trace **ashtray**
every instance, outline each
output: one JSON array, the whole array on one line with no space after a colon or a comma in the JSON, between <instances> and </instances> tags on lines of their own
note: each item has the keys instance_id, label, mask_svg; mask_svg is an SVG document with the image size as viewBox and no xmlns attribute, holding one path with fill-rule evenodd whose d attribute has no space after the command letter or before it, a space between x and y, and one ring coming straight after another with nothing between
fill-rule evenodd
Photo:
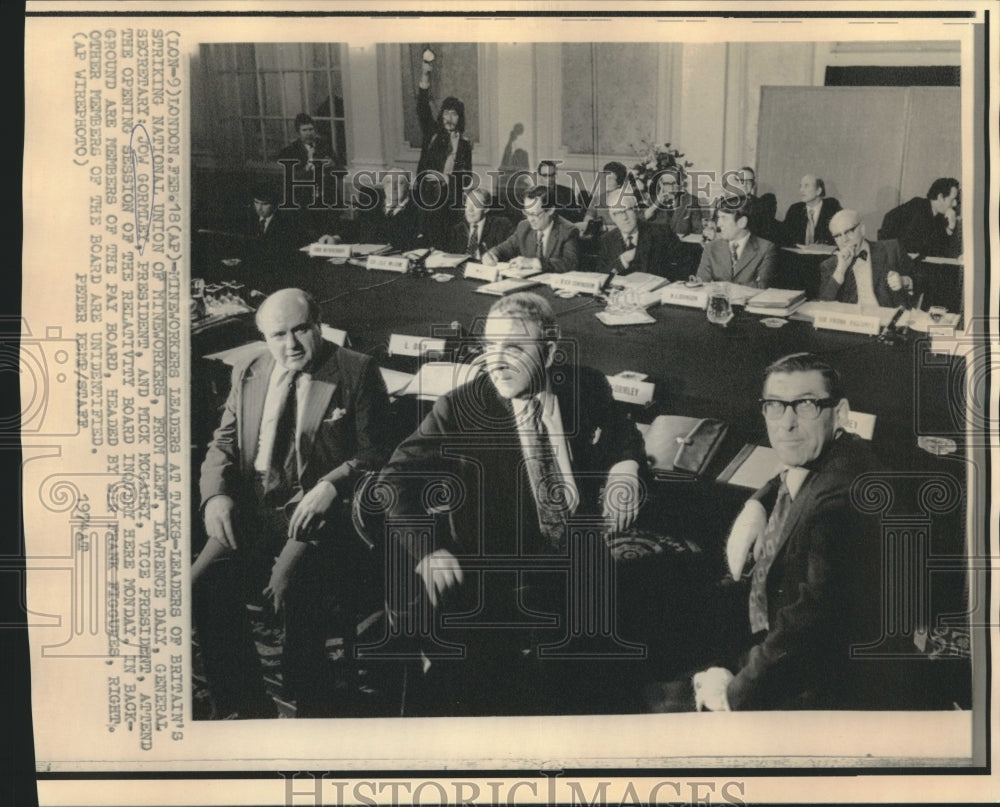
<instances>
[{"instance_id":1,"label":"ashtray","mask_svg":"<svg viewBox=\"0 0 1000 807\"><path fill-rule=\"evenodd\" d=\"M954 453L957 449L957 445L955 441L949 438L938 437L934 436L920 436L917 441L918 447L934 455L941 456Z\"/></svg>"},{"instance_id":2,"label":"ashtray","mask_svg":"<svg viewBox=\"0 0 1000 807\"><path fill-rule=\"evenodd\" d=\"M787 324L788 320L782 318L772 317L768 317L761 319L761 323L767 327L772 328L779 328Z\"/></svg>"},{"instance_id":3,"label":"ashtray","mask_svg":"<svg viewBox=\"0 0 1000 807\"><path fill-rule=\"evenodd\" d=\"M222 264L228 267L234 267L240 265L242 261L240 258L226 258L221 260Z\"/></svg>"}]
</instances>

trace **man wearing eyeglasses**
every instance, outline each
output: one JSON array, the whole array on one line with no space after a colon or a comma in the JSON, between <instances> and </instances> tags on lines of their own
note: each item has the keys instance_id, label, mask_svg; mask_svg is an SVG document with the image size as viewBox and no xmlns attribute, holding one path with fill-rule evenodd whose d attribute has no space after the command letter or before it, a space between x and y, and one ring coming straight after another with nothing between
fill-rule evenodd
<instances>
[{"instance_id":1,"label":"man wearing eyeglasses","mask_svg":"<svg viewBox=\"0 0 1000 807\"><path fill-rule=\"evenodd\" d=\"M543 187L534 187L525 194L523 208L525 218L508 238L482 255L482 263L492 266L498 262L509 261L511 268L534 269L543 272L563 273L576 270L578 263L578 234L575 228L558 214L548 190Z\"/></svg>"},{"instance_id":2,"label":"man wearing eyeglasses","mask_svg":"<svg viewBox=\"0 0 1000 807\"><path fill-rule=\"evenodd\" d=\"M754 494L734 524L727 545L727 558L733 577L739 581L747 564L752 563L746 621L732 656L740 659L731 669L719 665L698 673L692 679L696 709L739 710L849 707L864 702L864 682L871 679L872 666L850 661L849 646L879 639L871 621L880 601L878 587L878 541L871 540L850 493L856 478L877 466L865 440L842 431L849 406L837 371L816 355L801 353L782 358L766 368L761 407L770 442L785 469Z\"/></svg>"},{"instance_id":3,"label":"man wearing eyeglasses","mask_svg":"<svg viewBox=\"0 0 1000 807\"><path fill-rule=\"evenodd\" d=\"M865 225L857 211L845 209L832 216L830 230L838 251L820 265L820 280L819 299L859 304L865 306L896 307L904 303L913 292L912 268L909 258L897 241L867 241Z\"/></svg>"},{"instance_id":4,"label":"man wearing eyeglasses","mask_svg":"<svg viewBox=\"0 0 1000 807\"><path fill-rule=\"evenodd\" d=\"M537 186L546 188L554 201L554 205L560 215L570 222L579 222L583 216L583 211L580 207L573 189L567 186L558 183L558 169L556 160L543 160L538 164L537 173Z\"/></svg>"}]
</instances>

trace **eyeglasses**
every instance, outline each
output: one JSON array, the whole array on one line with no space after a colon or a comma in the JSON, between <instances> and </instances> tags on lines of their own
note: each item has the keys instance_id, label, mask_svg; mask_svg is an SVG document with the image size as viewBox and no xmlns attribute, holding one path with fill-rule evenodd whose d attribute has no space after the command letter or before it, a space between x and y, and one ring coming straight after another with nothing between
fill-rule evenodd
<instances>
[{"instance_id":1,"label":"eyeglasses","mask_svg":"<svg viewBox=\"0 0 1000 807\"><path fill-rule=\"evenodd\" d=\"M787 407L791 407L797 417L804 420L814 420L820 416L821 410L834 406L840 399L828 398L821 399L807 398L788 401L777 399L760 399L762 413L767 420L777 420L783 417Z\"/></svg>"},{"instance_id":2,"label":"eyeglasses","mask_svg":"<svg viewBox=\"0 0 1000 807\"><path fill-rule=\"evenodd\" d=\"M831 233L832 237L836 240L846 236L856 230L861 224L860 221L853 226L848 229L836 234Z\"/></svg>"}]
</instances>

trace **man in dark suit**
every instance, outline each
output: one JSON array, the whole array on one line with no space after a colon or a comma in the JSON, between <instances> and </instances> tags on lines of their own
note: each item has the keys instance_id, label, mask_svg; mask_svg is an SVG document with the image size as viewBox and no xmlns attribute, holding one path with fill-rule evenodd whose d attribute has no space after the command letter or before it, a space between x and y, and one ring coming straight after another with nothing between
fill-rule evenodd
<instances>
[{"instance_id":1,"label":"man in dark suit","mask_svg":"<svg viewBox=\"0 0 1000 807\"><path fill-rule=\"evenodd\" d=\"M600 241L602 271L618 274L627 274L633 272L644 272L666 277L672 277L671 266L678 258L679 240L673 232L665 228L652 226L640 218L636 194L627 188L623 188L615 193L611 200L611 216L617 228L603 234Z\"/></svg>"},{"instance_id":2,"label":"man in dark suit","mask_svg":"<svg viewBox=\"0 0 1000 807\"><path fill-rule=\"evenodd\" d=\"M784 245L834 244L829 226L831 218L841 209L840 201L826 196L825 184L822 179L812 175L804 175L800 182L800 194L802 201L794 203L789 207L782 225Z\"/></svg>"},{"instance_id":3,"label":"man in dark suit","mask_svg":"<svg viewBox=\"0 0 1000 807\"><path fill-rule=\"evenodd\" d=\"M390 244L396 249L406 251L416 247L421 236L422 214L410 193L409 172L392 168L383 175L380 192L369 197L370 205L358 215L358 238L360 243Z\"/></svg>"},{"instance_id":4,"label":"man in dark suit","mask_svg":"<svg viewBox=\"0 0 1000 807\"><path fill-rule=\"evenodd\" d=\"M252 203L247 225L247 238L243 252L244 275L251 285L265 291L274 290L288 284L286 275L300 259L299 249L312 241L311 233L300 221L301 211L280 208L280 193L268 183L259 183L252 190Z\"/></svg>"},{"instance_id":5,"label":"man in dark suit","mask_svg":"<svg viewBox=\"0 0 1000 807\"><path fill-rule=\"evenodd\" d=\"M697 272L697 277L704 282L727 281L763 289L770 286L775 270L776 251L774 244L753 234L749 229L749 213L751 202L746 197L732 196L721 200L718 207L717 218L719 237L705 245Z\"/></svg>"},{"instance_id":6,"label":"man in dark suit","mask_svg":"<svg viewBox=\"0 0 1000 807\"><path fill-rule=\"evenodd\" d=\"M507 239L482 255L483 264L492 265L499 261L509 261L513 267L535 268L543 272L554 272L559 273L576 270L578 262L578 231L558 215L553 202L546 189L541 187L534 187L526 192L524 200L525 220L519 223L514 232Z\"/></svg>"},{"instance_id":7,"label":"man in dark suit","mask_svg":"<svg viewBox=\"0 0 1000 807\"><path fill-rule=\"evenodd\" d=\"M542 160L538 165L537 169L538 185L546 188L554 200L554 204L559 215L571 223L582 221L583 211L572 188L558 183L558 171L557 162L553 160Z\"/></svg>"},{"instance_id":8,"label":"man in dark suit","mask_svg":"<svg viewBox=\"0 0 1000 807\"><path fill-rule=\"evenodd\" d=\"M384 381L372 359L322 340L318 304L300 289L282 289L266 299L257 311L257 323L268 349L235 369L225 408L201 469L200 492L207 542L192 571L193 614L216 717L274 717L274 705L265 695L260 664L245 606L262 589L285 620L282 668L287 695L297 700L298 716L321 714L330 691L326 673L325 639L334 595L346 602L361 570L345 504L363 473L379 469L391 449L386 443L388 402Z\"/></svg>"},{"instance_id":9,"label":"man in dark suit","mask_svg":"<svg viewBox=\"0 0 1000 807\"><path fill-rule=\"evenodd\" d=\"M865 226L856 210L844 209L833 216L830 227L837 246L837 253L821 263L819 298L868 306L895 307L905 303L913 292L910 260L897 241L868 241L865 237Z\"/></svg>"},{"instance_id":10,"label":"man in dark suit","mask_svg":"<svg viewBox=\"0 0 1000 807\"><path fill-rule=\"evenodd\" d=\"M761 196L757 196L757 183L755 170L749 166L743 166L737 171L727 173L723 180L723 186L727 194L747 197L748 227L751 234L776 244L780 239L779 225L776 220L777 202L774 193L768 193Z\"/></svg>"},{"instance_id":11,"label":"man in dark suit","mask_svg":"<svg viewBox=\"0 0 1000 807\"><path fill-rule=\"evenodd\" d=\"M615 404L607 380L599 372L569 363L557 345L555 319L548 301L534 293L516 293L496 301L483 328L485 373L439 399L417 430L397 448L380 478L395 491L390 514L401 528L393 531L406 564L415 570L415 585L433 608L467 614L475 610L490 627L451 635L466 645L462 663L433 661L427 673L445 710L482 712L537 709L546 665L534 663L533 672L521 678L522 666L530 660L516 640L540 612L568 617L565 573L539 563L547 556L566 558L574 520L598 519L587 538L593 551L604 552L599 532L623 530L636 518L640 497L639 468L645 465L641 436ZM446 506L449 528L437 531L431 544L403 525L408 517L425 518L436 497L427 494L443 479L461 493ZM505 571L479 571L467 567L484 557L506 558ZM545 633L554 640L565 636L566 622ZM481 587L486 591L484 602L476 602ZM593 668L593 658L588 656L582 667Z\"/></svg>"},{"instance_id":12,"label":"man in dark suit","mask_svg":"<svg viewBox=\"0 0 1000 807\"><path fill-rule=\"evenodd\" d=\"M667 169L658 175L653 188L655 194L653 203L643 211L644 218L652 225L666 227L679 238L691 233L702 234L702 213L694 197L684 190L684 175L677 169Z\"/></svg>"},{"instance_id":13,"label":"man in dark suit","mask_svg":"<svg viewBox=\"0 0 1000 807\"><path fill-rule=\"evenodd\" d=\"M959 181L953 178L939 178L933 182L925 197L914 197L906 203L888 212L884 217L882 227L878 234L880 240L897 239L906 252L926 256L955 258L962 254L961 234L957 224L957 208L959 192Z\"/></svg>"},{"instance_id":14,"label":"man in dark suit","mask_svg":"<svg viewBox=\"0 0 1000 807\"><path fill-rule=\"evenodd\" d=\"M513 231L513 226L507 218L492 211L493 200L489 191L483 188L477 188L467 192L466 197L464 221L452 228L450 242L441 246L445 251L455 254L468 254L472 260L479 261L483 253L504 241Z\"/></svg>"},{"instance_id":15,"label":"man in dark suit","mask_svg":"<svg viewBox=\"0 0 1000 807\"><path fill-rule=\"evenodd\" d=\"M313 118L305 112L297 114L294 121L297 138L281 149L275 160L295 160L297 168L310 173L323 168L339 170L344 168L343 161L328 142L320 136Z\"/></svg>"},{"instance_id":16,"label":"man in dark suit","mask_svg":"<svg viewBox=\"0 0 1000 807\"><path fill-rule=\"evenodd\" d=\"M337 205L341 197L340 177L344 175L346 166L342 157L329 142L320 135L315 120L305 112L296 115L294 122L297 138L286 146L276 155L275 160L281 162L286 172L291 170L291 177L285 176L285 186L294 188L289 197L303 209L315 204Z\"/></svg>"},{"instance_id":17,"label":"man in dark suit","mask_svg":"<svg viewBox=\"0 0 1000 807\"><path fill-rule=\"evenodd\" d=\"M766 369L761 404L769 440L786 469L754 494L736 520L726 546L729 570L737 581L752 559L748 596L728 618L738 622L725 666L714 666L694 675L691 681L653 690L664 700L652 703L655 711L855 708L878 697L873 665L851 660L850 647L879 639L881 558L880 544L851 496L856 479L878 467L865 440L842 430L849 407L838 372L817 356L801 353L781 358ZM719 636L730 632L731 625L719 625Z\"/></svg>"}]
</instances>

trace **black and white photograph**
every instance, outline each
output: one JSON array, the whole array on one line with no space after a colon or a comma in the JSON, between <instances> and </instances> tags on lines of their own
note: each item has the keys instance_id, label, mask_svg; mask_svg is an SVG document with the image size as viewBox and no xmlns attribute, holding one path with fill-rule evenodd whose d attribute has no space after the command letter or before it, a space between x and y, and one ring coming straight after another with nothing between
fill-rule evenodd
<instances>
[{"instance_id":1,"label":"black and white photograph","mask_svg":"<svg viewBox=\"0 0 1000 807\"><path fill-rule=\"evenodd\" d=\"M79 219L80 234L42 246L32 208L52 182L27 176L22 354L45 402L22 412L24 528L36 767L51 804L71 804L71 774L164 780L131 804L518 803L720 803L923 800L897 777L933 775L935 798L980 800L992 763L992 655L995 636L995 387L997 285L988 263L996 247L996 26L991 3L875 11L845 4L801 10L738 3L699 13L666 5L605 9L517 4L509 10L315 7L79 19L29 18L29 45L58 22L63 76L26 80L29 123L40 119L30 84L58 84L66 103L67 217ZM67 288L41 286L43 252L67 259ZM199 801L179 780L218 774L222 790ZM59 714L73 713L78 733L52 731ZM820 769L836 773L806 795ZM79 703L67 683L80 668Z\"/></svg>"}]
</instances>

